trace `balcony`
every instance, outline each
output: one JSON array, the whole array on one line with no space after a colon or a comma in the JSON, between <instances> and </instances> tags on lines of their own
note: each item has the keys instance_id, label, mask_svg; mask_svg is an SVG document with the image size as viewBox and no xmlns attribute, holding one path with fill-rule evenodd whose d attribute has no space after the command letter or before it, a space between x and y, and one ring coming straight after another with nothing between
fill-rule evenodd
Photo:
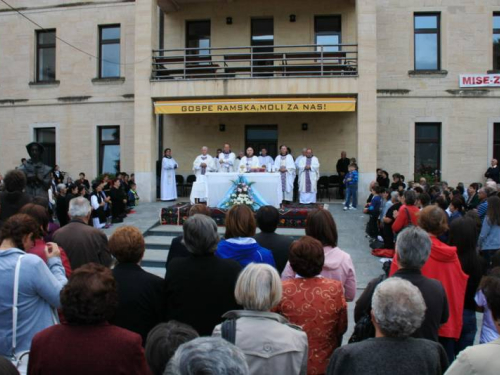
<instances>
[{"instance_id":1,"label":"balcony","mask_svg":"<svg viewBox=\"0 0 500 375\"><path fill-rule=\"evenodd\" d=\"M358 75L358 55L357 44L344 44L326 45L308 44L304 45L241 47L216 47L168 49L153 51L152 72L152 81L177 80L214 80L278 78L303 77L354 77Z\"/></svg>"}]
</instances>

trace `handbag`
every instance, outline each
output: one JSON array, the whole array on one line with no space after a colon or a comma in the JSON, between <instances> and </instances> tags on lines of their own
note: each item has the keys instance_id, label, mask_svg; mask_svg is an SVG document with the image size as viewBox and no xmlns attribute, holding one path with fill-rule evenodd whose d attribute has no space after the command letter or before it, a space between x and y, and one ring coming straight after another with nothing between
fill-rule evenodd
<instances>
[{"instance_id":1,"label":"handbag","mask_svg":"<svg viewBox=\"0 0 500 375\"><path fill-rule=\"evenodd\" d=\"M29 351L22 351L16 354L17 337L18 301L19 277L21 261L24 256L23 254L17 259L14 275L13 301L12 314L12 354L11 361L21 375L27 374L29 357Z\"/></svg>"},{"instance_id":2,"label":"handbag","mask_svg":"<svg viewBox=\"0 0 500 375\"><path fill-rule=\"evenodd\" d=\"M16 352L17 342L18 301L19 287L19 278L21 262L22 258L26 255L22 255L17 259L14 275L13 300L12 315L12 355L10 359L12 363L18 371L20 375L26 375L28 370L29 354L29 350L25 351ZM58 324L59 320L56 312L51 307L52 316L54 324Z\"/></svg>"},{"instance_id":3,"label":"handbag","mask_svg":"<svg viewBox=\"0 0 500 375\"><path fill-rule=\"evenodd\" d=\"M371 300L370 305L355 325L353 333L348 342L349 344L354 343L360 342L367 339L375 337L375 329L371 319ZM376 286L386 279L386 273L380 275L373 289L374 291Z\"/></svg>"}]
</instances>

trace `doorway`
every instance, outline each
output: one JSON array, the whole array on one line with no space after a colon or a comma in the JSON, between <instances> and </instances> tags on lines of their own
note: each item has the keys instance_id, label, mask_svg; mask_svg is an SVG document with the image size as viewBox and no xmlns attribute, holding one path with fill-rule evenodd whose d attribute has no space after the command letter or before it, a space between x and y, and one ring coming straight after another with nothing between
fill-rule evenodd
<instances>
[{"instance_id":1,"label":"doorway","mask_svg":"<svg viewBox=\"0 0 500 375\"><path fill-rule=\"evenodd\" d=\"M245 130L245 149L251 146L254 150L255 155L260 156L260 151L264 148L268 151L268 155L274 159L277 155L278 151L278 129L277 125L246 125Z\"/></svg>"},{"instance_id":2,"label":"doorway","mask_svg":"<svg viewBox=\"0 0 500 375\"><path fill-rule=\"evenodd\" d=\"M56 164L56 127L51 127L49 128L35 128L35 141L39 143L44 147L45 151L42 156L43 163L53 168Z\"/></svg>"}]
</instances>

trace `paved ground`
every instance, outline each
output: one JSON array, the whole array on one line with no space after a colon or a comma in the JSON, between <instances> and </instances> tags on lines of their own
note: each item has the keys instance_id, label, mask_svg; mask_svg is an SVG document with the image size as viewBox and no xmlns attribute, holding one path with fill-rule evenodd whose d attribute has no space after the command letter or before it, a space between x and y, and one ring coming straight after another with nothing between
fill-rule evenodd
<instances>
[{"instance_id":1,"label":"paved ground","mask_svg":"<svg viewBox=\"0 0 500 375\"><path fill-rule=\"evenodd\" d=\"M356 269L358 288L357 297L361 294L367 283L382 272L381 264L378 259L372 256L364 232L366 218L361 211L343 211L341 202L331 201L328 207L336 222L339 235L339 247L351 255ZM114 225L104 232L109 236L119 227L125 225L132 225L137 227L145 234L147 251L143 263L144 268L148 271L163 277L165 272L164 265L170 243L174 236L178 235L182 228L178 226L158 226L160 209L173 203L154 202L156 203L142 203L136 209L136 213L128 216L123 223ZM344 337L344 342L350 337L354 325L353 314L354 303L349 303L349 331ZM279 229L281 234L299 237L304 235L304 229ZM224 233L224 228L219 228L220 233Z\"/></svg>"}]
</instances>

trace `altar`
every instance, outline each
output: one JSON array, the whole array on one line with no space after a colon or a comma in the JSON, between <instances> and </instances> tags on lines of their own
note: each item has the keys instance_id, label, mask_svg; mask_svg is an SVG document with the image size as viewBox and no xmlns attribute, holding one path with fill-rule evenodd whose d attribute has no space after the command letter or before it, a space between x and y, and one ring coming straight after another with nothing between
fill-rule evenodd
<instances>
[{"instance_id":1,"label":"altar","mask_svg":"<svg viewBox=\"0 0 500 375\"><path fill-rule=\"evenodd\" d=\"M245 173L244 175L248 182L253 183L252 188L258 191L267 204L279 208L283 199L283 194L281 188L281 182L280 173ZM210 173L206 174L207 200L208 207L217 207L223 199L227 192L233 185L233 181L237 180L239 173Z\"/></svg>"}]
</instances>

